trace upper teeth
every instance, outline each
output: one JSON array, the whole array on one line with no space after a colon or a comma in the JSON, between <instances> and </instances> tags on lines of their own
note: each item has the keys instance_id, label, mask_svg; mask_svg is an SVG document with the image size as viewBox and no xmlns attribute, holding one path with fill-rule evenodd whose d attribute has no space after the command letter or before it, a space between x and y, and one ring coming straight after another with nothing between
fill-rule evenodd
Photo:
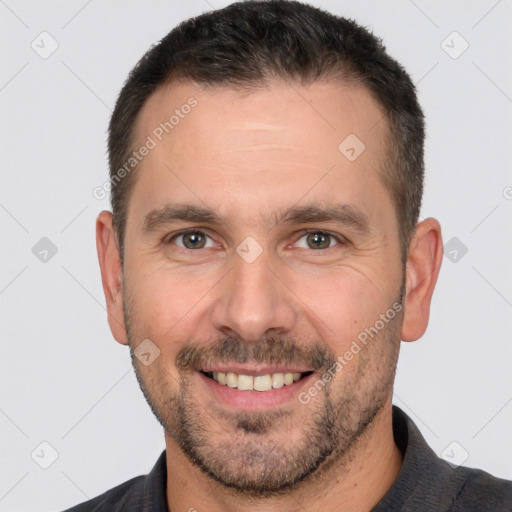
<instances>
[{"instance_id":1,"label":"upper teeth","mask_svg":"<svg viewBox=\"0 0 512 512\"><path fill-rule=\"evenodd\" d=\"M240 390L246 390L267 391L273 388L276 389L283 387L283 385L290 385L300 379L302 373L279 373L256 376L240 375L229 372L212 372L213 379L222 385L226 385L231 388L236 388Z\"/></svg>"}]
</instances>

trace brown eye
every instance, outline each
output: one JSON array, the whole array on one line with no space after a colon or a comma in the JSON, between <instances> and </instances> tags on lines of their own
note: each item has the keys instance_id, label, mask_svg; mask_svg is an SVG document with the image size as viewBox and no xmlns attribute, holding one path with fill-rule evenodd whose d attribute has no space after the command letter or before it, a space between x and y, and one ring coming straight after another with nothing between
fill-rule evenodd
<instances>
[{"instance_id":1,"label":"brown eye","mask_svg":"<svg viewBox=\"0 0 512 512\"><path fill-rule=\"evenodd\" d=\"M311 233L306 236L306 240L308 248L315 249L326 249L331 246L332 236L326 233L319 232Z\"/></svg>"},{"instance_id":2,"label":"brown eye","mask_svg":"<svg viewBox=\"0 0 512 512\"><path fill-rule=\"evenodd\" d=\"M201 249L207 247L212 247L213 243L206 234L200 231L189 231L191 232L182 233L175 236L172 240L179 246L188 249Z\"/></svg>"}]
</instances>

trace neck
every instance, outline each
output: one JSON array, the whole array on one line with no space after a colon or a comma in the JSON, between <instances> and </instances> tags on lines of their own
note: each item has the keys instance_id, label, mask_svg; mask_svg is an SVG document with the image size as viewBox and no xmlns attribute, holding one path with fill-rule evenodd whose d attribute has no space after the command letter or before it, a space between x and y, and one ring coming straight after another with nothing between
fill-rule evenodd
<instances>
[{"instance_id":1,"label":"neck","mask_svg":"<svg viewBox=\"0 0 512 512\"><path fill-rule=\"evenodd\" d=\"M166 433L167 499L169 511L184 510L192 512L206 510L213 512L233 512L242 509L249 512L264 511L300 511L307 510L311 512L330 510L361 512L370 510L377 504L390 488L397 477L402 463L402 455L393 440L391 399L389 400L343 460L330 465L325 471L320 471L288 493L276 497L266 498L246 497L229 489L214 481L188 460L171 436Z\"/></svg>"}]
</instances>

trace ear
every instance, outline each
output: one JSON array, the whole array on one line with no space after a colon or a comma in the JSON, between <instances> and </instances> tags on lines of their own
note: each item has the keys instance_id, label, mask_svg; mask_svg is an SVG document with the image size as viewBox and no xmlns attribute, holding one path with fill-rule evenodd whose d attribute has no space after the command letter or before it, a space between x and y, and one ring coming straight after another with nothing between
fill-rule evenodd
<instances>
[{"instance_id":1,"label":"ear","mask_svg":"<svg viewBox=\"0 0 512 512\"><path fill-rule=\"evenodd\" d=\"M101 271L102 283L106 301L109 325L114 338L121 344L127 345L128 343L123 311L122 269L119 249L115 232L113 228L112 213L107 211L103 211L97 216L96 227L96 241L98 257Z\"/></svg>"},{"instance_id":2,"label":"ear","mask_svg":"<svg viewBox=\"0 0 512 512\"><path fill-rule=\"evenodd\" d=\"M440 223L434 218L428 218L417 224L415 234L409 246L406 270L406 293L404 318L401 335L403 341L414 341L421 337L426 330L429 318L431 300L437 280L443 257L443 249Z\"/></svg>"}]
</instances>

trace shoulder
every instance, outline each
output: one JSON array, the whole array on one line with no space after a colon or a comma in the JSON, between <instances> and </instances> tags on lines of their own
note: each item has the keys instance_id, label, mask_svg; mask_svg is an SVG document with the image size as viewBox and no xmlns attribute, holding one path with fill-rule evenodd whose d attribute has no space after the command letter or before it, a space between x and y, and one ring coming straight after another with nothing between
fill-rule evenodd
<instances>
[{"instance_id":1,"label":"shoulder","mask_svg":"<svg viewBox=\"0 0 512 512\"><path fill-rule=\"evenodd\" d=\"M512 511L512 482L498 478L482 470L453 465L438 456L428 445L415 424L403 411L394 406L393 411L393 431L396 444L403 453L402 467L397 479L387 494L375 508L375 512L386 512L391 510L414 511L462 512L487 511L499 512Z\"/></svg>"},{"instance_id":2,"label":"shoulder","mask_svg":"<svg viewBox=\"0 0 512 512\"><path fill-rule=\"evenodd\" d=\"M463 483L454 501L454 511L481 510L506 511L512 510L512 481L501 479L494 476L482 470L463 467L457 468L463 478Z\"/></svg>"},{"instance_id":3,"label":"shoulder","mask_svg":"<svg viewBox=\"0 0 512 512\"><path fill-rule=\"evenodd\" d=\"M63 512L116 512L122 510L136 510L142 495L145 478L144 476L138 476L119 485L92 499L77 505Z\"/></svg>"},{"instance_id":4,"label":"shoulder","mask_svg":"<svg viewBox=\"0 0 512 512\"><path fill-rule=\"evenodd\" d=\"M149 474L138 476L127 481L88 501L84 502L66 510L65 512L133 512L141 511L154 512L167 511L166 498L166 483L167 479L166 462L166 452L164 450Z\"/></svg>"}]
</instances>

